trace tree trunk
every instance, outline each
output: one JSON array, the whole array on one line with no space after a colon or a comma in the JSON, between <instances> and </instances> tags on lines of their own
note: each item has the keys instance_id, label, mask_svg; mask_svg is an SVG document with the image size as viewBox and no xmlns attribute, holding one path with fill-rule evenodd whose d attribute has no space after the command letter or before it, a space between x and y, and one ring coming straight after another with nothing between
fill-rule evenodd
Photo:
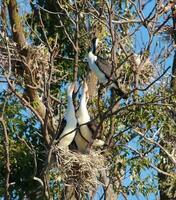
<instances>
[{"instance_id":1,"label":"tree trunk","mask_svg":"<svg viewBox=\"0 0 176 200\"><path fill-rule=\"evenodd\" d=\"M172 196L171 198L167 192L168 190L168 186L164 184L168 181L167 178L169 178L165 175L160 173L158 173L159 185L160 196L160 200L175 200ZM173 60L172 71L171 86L170 84L172 94L176 95L176 50L174 56ZM168 165L168 163L163 160L165 159L162 159L159 165L159 168L163 171L167 171ZM176 45L176 20L173 13L173 15L173 36L174 42ZM162 150L161 152L160 150L160 155L164 157ZM160 144L164 147L165 147L165 143ZM175 11L173 10L172 10L173 12ZM168 139L166 138L165 138L166 140ZM174 99L175 100L176 102L176 99ZM175 114L175 109L174 112Z\"/></svg>"},{"instance_id":2,"label":"tree trunk","mask_svg":"<svg viewBox=\"0 0 176 200\"><path fill-rule=\"evenodd\" d=\"M24 30L22 25L20 15L19 17L18 6L16 0L9 0L8 5L9 16L10 18L11 28L13 35L14 40L22 49L25 46L26 42L26 40L24 34Z\"/></svg>"},{"instance_id":3,"label":"tree trunk","mask_svg":"<svg viewBox=\"0 0 176 200\"><path fill-rule=\"evenodd\" d=\"M18 9L18 5L16 0L9 0L8 2L7 0L7 5L11 27L14 42L16 42L19 50L19 54L23 56L25 60L25 65L21 60L21 66L25 72L24 80L25 84L25 94L23 94L24 99L35 109L36 113L36 117L41 118L43 121L43 128L42 126L43 133L43 137L45 140L46 146L48 147L50 143L50 136L54 134L55 133L55 129L53 126L52 121L52 117L49 118L47 114L46 113L46 107L42 101L40 99L38 95L38 91L35 88L32 81L31 80L31 76L30 69L33 66L30 66L34 63L31 62L33 54L33 49L29 46L27 46L26 38L25 37L23 24L22 24ZM39 197L39 199L51 199L49 196L49 192L45 189L49 187L49 183L46 181L50 179L48 178L47 180L47 175L44 174L43 177L40 178L44 180L44 188L40 187L39 191L32 182L35 180L31 179L28 184L32 184L31 192L32 191L35 191L28 194L30 191L25 191L29 198L32 198L32 194L37 199L38 194L36 193L40 193L42 197ZM22 74L18 74L22 76L24 75ZM42 169L39 170L42 171ZM28 65L27 67L25 66ZM47 161L47 156L46 159Z\"/></svg>"}]
</instances>

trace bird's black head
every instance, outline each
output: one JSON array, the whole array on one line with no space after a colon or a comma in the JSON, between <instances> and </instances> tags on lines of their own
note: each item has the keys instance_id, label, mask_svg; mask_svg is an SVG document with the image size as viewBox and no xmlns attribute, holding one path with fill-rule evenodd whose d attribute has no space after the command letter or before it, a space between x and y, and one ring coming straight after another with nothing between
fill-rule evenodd
<instances>
[{"instance_id":1,"label":"bird's black head","mask_svg":"<svg viewBox=\"0 0 176 200\"><path fill-rule=\"evenodd\" d=\"M96 37L92 39L92 51L95 55L96 52L96 49L98 45L98 37L97 39Z\"/></svg>"}]
</instances>

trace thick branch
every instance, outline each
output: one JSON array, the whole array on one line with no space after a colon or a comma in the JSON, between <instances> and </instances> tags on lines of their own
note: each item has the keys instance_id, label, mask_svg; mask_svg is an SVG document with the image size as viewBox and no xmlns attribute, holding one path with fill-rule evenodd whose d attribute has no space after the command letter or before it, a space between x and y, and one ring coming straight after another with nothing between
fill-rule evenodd
<instances>
[{"instance_id":1,"label":"thick branch","mask_svg":"<svg viewBox=\"0 0 176 200\"><path fill-rule=\"evenodd\" d=\"M34 64L31 62L33 54L33 49L29 47L24 49L26 42L23 25L22 25L18 9L17 2L16 0L10 0L8 3L8 7L10 20L11 26L12 31L14 40L18 45L21 49L20 53L24 58L26 63L22 62L21 63L21 64L25 71L25 76L24 78L26 87L25 94L26 99L32 106L36 112L39 117L40 115L41 120L44 121L45 117L46 110L45 106L41 100L39 99L38 92L33 86L35 86L32 80L31 71L32 66L30 65ZM47 124L47 128L50 130L46 131L52 133L53 135L55 131L52 124L52 119L50 119ZM49 139L49 137L46 133L45 139L48 145ZM30 85L31 87L27 86ZM9 63L11 62L10 60Z\"/></svg>"},{"instance_id":2,"label":"thick branch","mask_svg":"<svg viewBox=\"0 0 176 200\"><path fill-rule=\"evenodd\" d=\"M6 29L8 28L6 28L7 24L7 20L6 15L7 8L6 1L2 1L1 10L1 16L2 26L2 30L5 34L6 33Z\"/></svg>"},{"instance_id":3,"label":"thick branch","mask_svg":"<svg viewBox=\"0 0 176 200\"><path fill-rule=\"evenodd\" d=\"M18 8L16 0L9 0L8 5L9 14L11 26L12 31L14 40L22 49L25 46L26 42L26 40L24 34L24 30L22 25L20 16L19 15Z\"/></svg>"}]
</instances>

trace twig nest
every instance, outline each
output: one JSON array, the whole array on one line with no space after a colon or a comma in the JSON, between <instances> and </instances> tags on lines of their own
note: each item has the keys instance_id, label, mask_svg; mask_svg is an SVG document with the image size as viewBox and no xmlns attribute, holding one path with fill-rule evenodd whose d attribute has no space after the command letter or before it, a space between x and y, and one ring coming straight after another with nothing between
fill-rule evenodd
<instances>
[{"instance_id":1,"label":"twig nest","mask_svg":"<svg viewBox=\"0 0 176 200\"><path fill-rule=\"evenodd\" d=\"M49 70L50 55L47 49L44 45L40 45L38 46L33 46L30 50L30 62L27 61L25 57L23 61L27 63L28 72L29 71L33 81L33 83L35 86L39 86L43 89L44 81L48 76Z\"/></svg>"},{"instance_id":2,"label":"twig nest","mask_svg":"<svg viewBox=\"0 0 176 200\"><path fill-rule=\"evenodd\" d=\"M90 154L83 154L76 152L65 150L56 149L55 152L56 157L56 161L54 165L51 167L50 171L55 178L55 181L62 181L66 185L72 186L76 188L81 193L86 193L92 191L96 191L97 186L102 183L98 180L99 172L106 169L105 166L105 159L103 155L99 152L91 150Z\"/></svg>"},{"instance_id":3,"label":"twig nest","mask_svg":"<svg viewBox=\"0 0 176 200\"><path fill-rule=\"evenodd\" d=\"M133 65L132 66L133 72L135 75L134 80L135 80L137 85L144 85L149 83L151 79L151 78L154 74L154 67L149 58L142 58L142 56L138 55L135 54L134 57L135 64Z\"/></svg>"},{"instance_id":4,"label":"twig nest","mask_svg":"<svg viewBox=\"0 0 176 200\"><path fill-rule=\"evenodd\" d=\"M155 74L155 70L154 66L150 60L147 56L142 56L135 54L129 59L129 61L125 63L126 64L120 66L116 72L116 75L118 78L119 87L124 91L130 91L132 85L133 88L134 87L145 86L145 85L150 83L151 79L154 75Z\"/></svg>"}]
</instances>

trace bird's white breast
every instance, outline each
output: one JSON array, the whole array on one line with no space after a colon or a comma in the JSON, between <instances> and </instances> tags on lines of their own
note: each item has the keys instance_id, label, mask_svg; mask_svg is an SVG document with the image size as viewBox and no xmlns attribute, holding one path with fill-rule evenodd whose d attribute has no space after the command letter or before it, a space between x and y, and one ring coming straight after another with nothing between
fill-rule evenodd
<instances>
[{"instance_id":1,"label":"bird's white breast","mask_svg":"<svg viewBox=\"0 0 176 200\"><path fill-rule=\"evenodd\" d=\"M79 133L77 133L75 137L75 141L77 145L79 151L83 153L86 153L87 147L92 138L92 134L90 130L87 125L81 125L84 124L90 121L90 117L88 113L88 111L85 104L85 106L83 106L81 105L78 111L77 110L78 122L80 126L80 130L81 134Z\"/></svg>"},{"instance_id":2,"label":"bird's white breast","mask_svg":"<svg viewBox=\"0 0 176 200\"><path fill-rule=\"evenodd\" d=\"M58 144L58 147L63 148L65 148L69 146L73 140L75 136L76 130L75 130L77 125L77 121L75 117L71 116L68 116L66 119L67 122L65 127L61 135L60 136L61 139Z\"/></svg>"},{"instance_id":3,"label":"bird's white breast","mask_svg":"<svg viewBox=\"0 0 176 200\"><path fill-rule=\"evenodd\" d=\"M81 125L84 124L90 121L90 117L88 111L86 107L84 108L82 105L78 111L78 122L80 126L81 124L80 129L83 136L86 140L90 141L90 140L92 136L92 134L87 125Z\"/></svg>"},{"instance_id":4,"label":"bird's white breast","mask_svg":"<svg viewBox=\"0 0 176 200\"><path fill-rule=\"evenodd\" d=\"M96 62L97 58L97 56L96 56L91 52L90 51L87 58L90 69L95 73L98 78L100 83L106 83L108 81L105 76L103 72L101 72L95 62Z\"/></svg>"}]
</instances>

